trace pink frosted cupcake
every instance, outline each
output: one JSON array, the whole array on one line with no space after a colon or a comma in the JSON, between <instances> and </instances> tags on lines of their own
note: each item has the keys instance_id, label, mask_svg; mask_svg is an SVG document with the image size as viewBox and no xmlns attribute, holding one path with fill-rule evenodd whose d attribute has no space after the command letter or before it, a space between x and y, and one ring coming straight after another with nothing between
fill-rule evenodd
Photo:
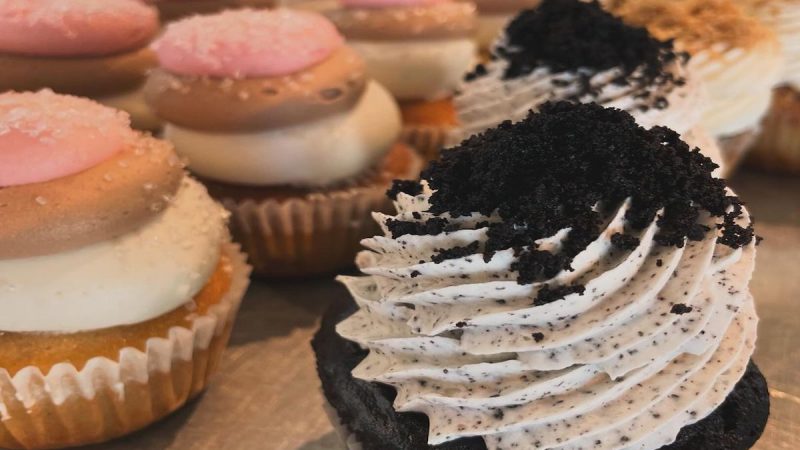
<instances>
[{"instance_id":1,"label":"pink frosted cupcake","mask_svg":"<svg viewBox=\"0 0 800 450\"><path fill-rule=\"evenodd\" d=\"M0 447L11 449L54 449L107 441L147 426L174 411L202 391L217 368L248 281L249 270L239 249L231 243L225 226L227 213L209 197L203 185L187 177L171 145L130 129L128 115L88 100L43 90L36 93L0 93L0 351Z\"/></svg>"},{"instance_id":2,"label":"pink frosted cupcake","mask_svg":"<svg viewBox=\"0 0 800 450\"><path fill-rule=\"evenodd\" d=\"M161 125L144 103L140 93L147 71L155 65L155 59L147 45L157 33L159 27L157 11L137 0L7 0L0 3L0 91L9 90L23 91L50 88L59 93L90 97L102 103L129 113L136 128L155 131Z\"/></svg>"},{"instance_id":3,"label":"pink frosted cupcake","mask_svg":"<svg viewBox=\"0 0 800 450\"><path fill-rule=\"evenodd\" d=\"M147 100L166 123L165 136L175 144L178 152L189 158L191 170L204 179L214 196L223 201L233 214L232 227L235 238L244 245L258 274L275 276L304 275L331 272L350 265L362 238L373 232L370 210L387 210L391 206L383 194L393 178L417 175L419 163L409 148L397 144L401 128L398 108L388 91L366 76L363 60L345 44L333 25L320 14L287 10L243 10L190 18L170 24L155 46L161 67L152 72L145 89Z\"/></svg>"}]
</instances>

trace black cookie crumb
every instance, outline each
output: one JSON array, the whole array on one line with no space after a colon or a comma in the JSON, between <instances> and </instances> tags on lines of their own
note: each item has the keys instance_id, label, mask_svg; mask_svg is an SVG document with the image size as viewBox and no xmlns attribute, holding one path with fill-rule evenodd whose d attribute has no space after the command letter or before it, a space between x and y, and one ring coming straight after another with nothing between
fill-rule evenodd
<instances>
[{"instance_id":1,"label":"black cookie crumb","mask_svg":"<svg viewBox=\"0 0 800 450\"><path fill-rule=\"evenodd\" d=\"M405 235L435 235L444 232L449 222L443 218L433 217L424 222L402 221L392 219L388 219L386 224L394 239Z\"/></svg>"},{"instance_id":2,"label":"black cookie crumb","mask_svg":"<svg viewBox=\"0 0 800 450\"><path fill-rule=\"evenodd\" d=\"M534 332L536 333L532 333L532 337L536 343L541 342L544 338L545 337L543 333L539 332Z\"/></svg>"},{"instance_id":3,"label":"black cookie crumb","mask_svg":"<svg viewBox=\"0 0 800 450\"><path fill-rule=\"evenodd\" d=\"M689 313L693 310L693 307L680 303L673 305L670 311L673 314L681 315Z\"/></svg>"},{"instance_id":4,"label":"black cookie crumb","mask_svg":"<svg viewBox=\"0 0 800 450\"><path fill-rule=\"evenodd\" d=\"M583 294L585 291L585 285L576 284L574 285L565 285L554 287L550 287L550 285L544 285L538 293L534 301L534 306L539 306L553 302L562 299L568 295L576 293Z\"/></svg>"},{"instance_id":5,"label":"black cookie crumb","mask_svg":"<svg viewBox=\"0 0 800 450\"><path fill-rule=\"evenodd\" d=\"M635 249L639 245L640 241L639 239L633 236L621 233L615 233L611 238L611 243L616 247L622 250L631 250Z\"/></svg>"},{"instance_id":6,"label":"black cookie crumb","mask_svg":"<svg viewBox=\"0 0 800 450\"><path fill-rule=\"evenodd\" d=\"M404 193L412 196L416 196L422 193L423 189L421 184L417 181L409 180L394 180L391 187L386 194L391 200L396 200L399 194L400 193Z\"/></svg>"},{"instance_id":7,"label":"black cookie crumb","mask_svg":"<svg viewBox=\"0 0 800 450\"><path fill-rule=\"evenodd\" d=\"M449 259L454 259L472 255L478 252L480 244L477 240L466 246L460 247L455 247L447 249L438 249L436 254L431 257L432 261L437 264Z\"/></svg>"}]
</instances>

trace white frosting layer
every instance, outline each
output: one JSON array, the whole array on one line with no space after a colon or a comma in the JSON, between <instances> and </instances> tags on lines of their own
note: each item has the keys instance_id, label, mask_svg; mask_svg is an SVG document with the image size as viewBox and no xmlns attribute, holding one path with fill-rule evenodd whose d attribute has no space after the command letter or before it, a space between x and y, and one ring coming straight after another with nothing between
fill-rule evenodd
<instances>
[{"instance_id":1,"label":"white frosting layer","mask_svg":"<svg viewBox=\"0 0 800 450\"><path fill-rule=\"evenodd\" d=\"M402 236L394 240L385 228L386 216L375 214L386 235L363 241L371 251L362 252L356 260L366 277L341 277L361 309L337 326L337 332L371 351L352 373L357 378L389 384L397 389L396 410L422 412L430 419L429 443L433 445L468 436L483 436L489 449L656 449L673 441L681 428L705 417L720 405L744 372L754 348L757 319L748 286L754 266L755 244L736 250L718 244L713 232L700 242L687 242L683 248L658 246L653 239L659 227L654 223L637 234L639 245L627 252L610 244L610 236L624 229L627 201L608 219L605 231L572 261L572 268L547 281L521 286L510 268L515 259L512 249L498 251L487 263L479 253L434 264L430 257L438 251L486 241L486 229L452 231L433 236ZM567 285L580 282L587 290L541 306L531 304L543 284ZM401 194L397 203L399 220L428 220L427 193L414 198ZM570 230L539 241L540 248L556 251ZM676 303L692 308L685 314L671 312ZM476 224L485 218L473 216L457 221Z\"/></svg>"},{"instance_id":2,"label":"white frosting layer","mask_svg":"<svg viewBox=\"0 0 800 450\"><path fill-rule=\"evenodd\" d=\"M98 329L143 322L158 317L188 302L206 283L218 263L221 246L226 235L226 212L208 196L205 187L187 177L165 211L141 228L118 238L63 253L23 259L0 260L0 303L4 311L0 318L0 330L16 332L70 332Z\"/></svg>"},{"instance_id":3,"label":"white frosting layer","mask_svg":"<svg viewBox=\"0 0 800 450\"><path fill-rule=\"evenodd\" d=\"M511 14L482 14L478 17L476 39L481 50L489 50L494 42L502 32L508 22L514 16Z\"/></svg>"},{"instance_id":4,"label":"white frosting layer","mask_svg":"<svg viewBox=\"0 0 800 450\"><path fill-rule=\"evenodd\" d=\"M689 72L703 81L709 95L708 104L702 123L709 132L716 137L729 136L750 130L756 127L768 109L772 88L779 83L783 72L783 61L780 47L775 41L768 40L748 50L738 49L712 49L722 55L713 55L710 51L701 53L692 57L689 64Z\"/></svg>"},{"instance_id":5,"label":"white frosting layer","mask_svg":"<svg viewBox=\"0 0 800 450\"><path fill-rule=\"evenodd\" d=\"M655 93L651 98L664 97L667 101L666 107L661 108L651 105L645 111L640 108L642 100L638 98L643 89L630 86L615 85L612 81L621 74L620 70L614 69L595 74L588 79L596 93L574 98L582 89L579 75L572 73L553 73L545 68L537 69L528 75L514 79L504 80L503 75L509 62L498 60L487 64L487 74L465 83L454 100L461 125L451 136L450 141L455 144L468 137L493 127L505 120L518 121L526 117L531 110L536 111L546 102L572 99L582 102L595 102L607 107L615 107L629 112L642 127L665 126L683 135L697 126L701 119L706 93L699 85L690 79L683 86L671 85L652 88ZM722 159L716 146L708 147L704 144L699 146L704 153L721 165ZM670 68L678 78L686 75L683 67L674 63Z\"/></svg>"},{"instance_id":6,"label":"white frosting layer","mask_svg":"<svg viewBox=\"0 0 800 450\"><path fill-rule=\"evenodd\" d=\"M365 61L369 75L383 85L399 100L434 100L451 96L458 86L464 74L468 72L475 62L476 44L470 38L443 40L425 40L401 42L366 41L355 40L348 42L350 46L362 55Z\"/></svg>"},{"instance_id":7,"label":"white frosting layer","mask_svg":"<svg viewBox=\"0 0 800 450\"><path fill-rule=\"evenodd\" d=\"M146 103L142 88L131 91L97 98L95 100L107 106L127 112L131 117L131 122L133 127L140 130L151 131L159 130L163 123Z\"/></svg>"},{"instance_id":8,"label":"white frosting layer","mask_svg":"<svg viewBox=\"0 0 800 450\"><path fill-rule=\"evenodd\" d=\"M781 43L785 60L785 64L782 81L788 84L800 91L800 2L793 0L774 0L764 1L740 0L744 5L776 33Z\"/></svg>"},{"instance_id":9,"label":"white frosting layer","mask_svg":"<svg viewBox=\"0 0 800 450\"><path fill-rule=\"evenodd\" d=\"M400 111L391 95L378 83L370 82L363 96L352 110L310 122L278 129L247 133L216 133L188 129L169 124L165 128L165 137L175 144L176 150L189 159L190 168L199 175L228 183L263 186L282 185L295 185L314 186L328 184L355 176L379 161L397 140L401 129Z\"/></svg>"}]
</instances>

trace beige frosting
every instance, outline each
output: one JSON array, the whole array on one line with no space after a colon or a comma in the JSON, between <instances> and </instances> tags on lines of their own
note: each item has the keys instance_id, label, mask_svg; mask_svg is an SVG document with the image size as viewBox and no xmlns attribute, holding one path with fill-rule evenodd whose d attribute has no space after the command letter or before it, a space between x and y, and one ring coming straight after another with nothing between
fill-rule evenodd
<instances>
[{"instance_id":1,"label":"beige frosting","mask_svg":"<svg viewBox=\"0 0 800 450\"><path fill-rule=\"evenodd\" d=\"M241 79L237 80L217 78L177 75L158 68L152 72L145 86L145 98L159 116L169 122L186 128L210 131L253 131L277 128L313 120L351 109L362 95L366 85L365 67L361 58L350 48L343 47L321 63L300 72L288 76Z\"/></svg>"},{"instance_id":2,"label":"beige frosting","mask_svg":"<svg viewBox=\"0 0 800 450\"><path fill-rule=\"evenodd\" d=\"M471 2L476 4L478 11L482 14L498 14L511 13L525 9L534 8L538 6L541 2L541 0L470 0Z\"/></svg>"},{"instance_id":3,"label":"beige frosting","mask_svg":"<svg viewBox=\"0 0 800 450\"><path fill-rule=\"evenodd\" d=\"M155 56L149 48L145 47L134 51L111 55L91 57L46 57L0 54L0 90L35 91L44 88L49 88L60 93L92 97L98 97L128 91L141 85L148 70L157 65Z\"/></svg>"},{"instance_id":4,"label":"beige frosting","mask_svg":"<svg viewBox=\"0 0 800 450\"><path fill-rule=\"evenodd\" d=\"M171 145L148 136L141 135L123 151L92 168L74 175L40 183L0 188L0 259L23 258L57 253L118 237L139 227L159 214L165 207L177 190L184 174L182 165Z\"/></svg>"},{"instance_id":5,"label":"beige frosting","mask_svg":"<svg viewBox=\"0 0 800 450\"><path fill-rule=\"evenodd\" d=\"M621 16L626 22L645 27L660 40L675 39L678 49L694 54L706 51L714 51L717 46L722 45L728 48L739 48L750 49L766 42L775 41L775 36L764 26L755 19L750 17L737 5L731 0L607 0L603 5L615 14Z\"/></svg>"},{"instance_id":6,"label":"beige frosting","mask_svg":"<svg viewBox=\"0 0 800 450\"><path fill-rule=\"evenodd\" d=\"M439 3L439 4L405 7L371 8L349 8L339 9L328 12L328 16L348 39L365 40L449 39L473 36L476 29L476 7L469 3Z\"/></svg>"}]
</instances>

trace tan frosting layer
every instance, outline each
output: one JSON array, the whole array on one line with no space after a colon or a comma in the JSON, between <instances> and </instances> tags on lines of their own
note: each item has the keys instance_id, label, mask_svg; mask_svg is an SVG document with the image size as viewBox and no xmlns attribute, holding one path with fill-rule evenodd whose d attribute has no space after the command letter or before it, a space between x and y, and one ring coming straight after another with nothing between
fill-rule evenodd
<instances>
[{"instance_id":1,"label":"tan frosting layer","mask_svg":"<svg viewBox=\"0 0 800 450\"><path fill-rule=\"evenodd\" d=\"M404 7L374 8L344 8L328 12L328 16L348 39L367 40L446 39L450 38L471 37L476 31L476 7L470 3L441 3L429 5Z\"/></svg>"},{"instance_id":2,"label":"tan frosting layer","mask_svg":"<svg viewBox=\"0 0 800 450\"><path fill-rule=\"evenodd\" d=\"M147 71L157 65L155 55L147 46L141 49L119 54L93 57L72 57L68 58L27 56L21 55L0 54L0 90L33 91L47 87L57 92L74 95L96 97L128 91L140 86L144 81Z\"/></svg>"},{"instance_id":3,"label":"tan frosting layer","mask_svg":"<svg viewBox=\"0 0 800 450\"><path fill-rule=\"evenodd\" d=\"M0 188L0 259L31 257L57 253L117 237L137 228L162 211L177 190L184 173L182 164L175 154L171 145L148 136L142 136L122 152L90 169L74 175L53 180L48 182Z\"/></svg>"},{"instance_id":4,"label":"tan frosting layer","mask_svg":"<svg viewBox=\"0 0 800 450\"><path fill-rule=\"evenodd\" d=\"M277 128L312 120L350 109L360 98L366 86L365 66L363 61L352 49L344 47L319 64L290 76L246 79L239 80L178 75L159 69L152 71L145 86L145 98L157 115L169 122L187 128L210 131L250 131Z\"/></svg>"},{"instance_id":5,"label":"tan frosting layer","mask_svg":"<svg viewBox=\"0 0 800 450\"><path fill-rule=\"evenodd\" d=\"M277 4L277 0L171 0L163 0L155 2L155 6L159 9L159 14L162 21L171 21L195 14L206 14L215 13L228 8L247 7L273 7Z\"/></svg>"},{"instance_id":6,"label":"tan frosting layer","mask_svg":"<svg viewBox=\"0 0 800 450\"><path fill-rule=\"evenodd\" d=\"M479 12L483 14L502 14L513 13L524 9L535 8L541 3L541 0L470 0L471 2L476 4Z\"/></svg>"},{"instance_id":7,"label":"tan frosting layer","mask_svg":"<svg viewBox=\"0 0 800 450\"><path fill-rule=\"evenodd\" d=\"M655 36L661 40L674 39L681 50L694 54L704 51L714 52L716 45L748 49L771 40L775 40L775 36L757 20L748 16L742 9L731 0L607 0L604 6L615 14L622 17L626 22L645 27Z\"/></svg>"}]
</instances>

